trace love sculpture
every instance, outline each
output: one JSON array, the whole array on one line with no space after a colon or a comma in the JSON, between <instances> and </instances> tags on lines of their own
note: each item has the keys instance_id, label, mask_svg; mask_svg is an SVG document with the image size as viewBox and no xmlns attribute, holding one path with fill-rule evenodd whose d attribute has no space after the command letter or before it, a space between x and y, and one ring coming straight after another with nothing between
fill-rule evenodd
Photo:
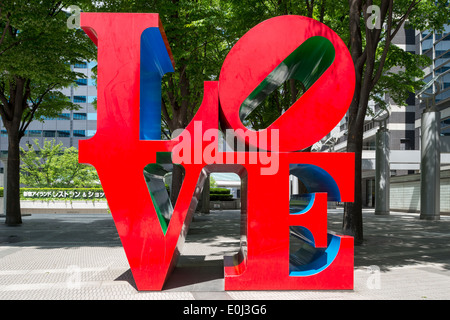
<instances>
[{"instance_id":1,"label":"love sculpture","mask_svg":"<svg viewBox=\"0 0 450 320\"><path fill-rule=\"evenodd\" d=\"M236 290L353 289L353 238L327 233L327 201L353 202L354 155L349 153L298 152L317 142L332 130L344 116L353 97L355 79L353 63L345 44L332 30L317 21L302 16L281 16L264 21L245 34L230 51L221 69L219 81L205 81L203 100L190 124L173 140L161 141L161 79L165 73L174 71L174 61L158 14L100 13L81 13L81 26L98 47L98 70L97 133L91 139L79 142L80 162L92 164L96 167L138 290L161 290L179 256L205 180L209 172L234 172L240 176L242 185L241 212L241 248L235 256L224 258L225 290ZM307 90L290 108L266 129L257 131L245 127L241 121L266 97L288 79L300 80ZM170 164L183 166L184 180L174 207L170 202L162 180ZM307 206L296 211L290 208L289 175L297 176L308 189ZM218 143L219 120L222 131L232 132L245 148L230 152L219 152ZM291 241L297 238L302 239L302 245L294 251Z\"/></svg>"}]
</instances>

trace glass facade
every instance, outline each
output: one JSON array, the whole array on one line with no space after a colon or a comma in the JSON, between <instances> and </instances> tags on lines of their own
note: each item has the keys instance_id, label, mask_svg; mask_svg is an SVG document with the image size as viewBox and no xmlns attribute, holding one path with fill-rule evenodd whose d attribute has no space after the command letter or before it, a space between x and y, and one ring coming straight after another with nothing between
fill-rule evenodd
<instances>
[{"instance_id":1,"label":"glass facade","mask_svg":"<svg viewBox=\"0 0 450 320\"><path fill-rule=\"evenodd\" d=\"M70 130L58 130L57 132L56 130L57 137L70 137Z\"/></svg>"},{"instance_id":2,"label":"glass facade","mask_svg":"<svg viewBox=\"0 0 450 320\"><path fill-rule=\"evenodd\" d=\"M73 120L87 120L87 114L85 113L74 113L73 116Z\"/></svg>"},{"instance_id":3,"label":"glass facade","mask_svg":"<svg viewBox=\"0 0 450 320\"><path fill-rule=\"evenodd\" d=\"M429 70L425 76L424 81L428 82L439 75L443 82L442 90L436 97L437 106L442 109L448 107L450 102L450 25L446 25L445 29L442 33L438 33L426 31L422 32L420 41L421 53L426 55L432 59L432 66L426 70ZM428 93L435 93L434 85L427 90Z\"/></svg>"},{"instance_id":4,"label":"glass facade","mask_svg":"<svg viewBox=\"0 0 450 320\"><path fill-rule=\"evenodd\" d=\"M441 136L450 136L450 118L446 118L446 119L441 120Z\"/></svg>"},{"instance_id":5,"label":"glass facade","mask_svg":"<svg viewBox=\"0 0 450 320\"><path fill-rule=\"evenodd\" d=\"M86 96L74 96L73 98L73 102L76 103L86 103L87 101L87 100Z\"/></svg>"},{"instance_id":6,"label":"glass facade","mask_svg":"<svg viewBox=\"0 0 450 320\"><path fill-rule=\"evenodd\" d=\"M77 85L83 85L81 86L86 85L87 85L88 81L88 79L77 79L76 82Z\"/></svg>"}]
</instances>

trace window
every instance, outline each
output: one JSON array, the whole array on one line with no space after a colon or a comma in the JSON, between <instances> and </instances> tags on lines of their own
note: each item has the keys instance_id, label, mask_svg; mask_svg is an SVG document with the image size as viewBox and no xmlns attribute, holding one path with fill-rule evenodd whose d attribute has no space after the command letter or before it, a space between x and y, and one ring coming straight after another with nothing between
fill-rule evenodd
<instances>
[{"instance_id":1,"label":"window","mask_svg":"<svg viewBox=\"0 0 450 320\"><path fill-rule=\"evenodd\" d=\"M426 84L430 82L432 79L432 74L428 74L430 75L426 76L423 80ZM431 85L429 88L425 90L425 93L431 93L429 94L433 93L433 88Z\"/></svg>"},{"instance_id":2,"label":"window","mask_svg":"<svg viewBox=\"0 0 450 320\"><path fill-rule=\"evenodd\" d=\"M426 30L422 32L422 38L425 38L431 33L427 30Z\"/></svg>"},{"instance_id":3,"label":"window","mask_svg":"<svg viewBox=\"0 0 450 320\"><path fill-rule=\"evenodd\" d=\"M436 43L435 47L436 51L446 51L450 49L450 39L448 36L446 39L442 39L440 42Z\"/></svg>"},{"instance_id":4,"label":"window","mask_svg":"<svg viewBox=\"0 0 450 320\"><path fill-rule=\"evenodd\" d=\"M446 128L441 131L441 136L450 136L450 127L448 127Z\"/></svg>"},{"instance_id":5,"label":"window","mask_svg":"<svg viewBox=\"0 0 450 320\"><path fill-rule=\"evenodd\" d=\"M449 70L450 70L450 65L441 67L440 68L435 70L435 74L440 74L445 72Z\"/></svg>"},{"instance_id":6,"label":"window","mask_svg":"<svg viewBox=\"0 0 450 320\"><path fill-rule=\"evenodd\" d=\"M412 149L410 147L410 139L406 138L402 138L401 140L400 138L400 150L408 150Z\"/></svg>"},{"instance_id":7,"label":"window","mask_svg":"<svg viewBox=\"0 0 450 320\"><path fill-rule=\"evenodd\" d=\"M450 57L450 50L444 51L446 50L436 50L435 53L436 53L436 57L438 58L445 59L449 59Z\"/></svg>"},{"instance_id":8,"label":"window","mask_svg":"<svg viewBox=\"0 0 450 320\"><path fill-rule=\"evenodd\" d=\"M58 115L57 120L70 120L70 113L62 113Z\"/></svg>"},{"instance_id":9,"label":"window","mask_svg":"<svg viewBox=\"0 0 450 320\"><path fill-rule=\"evenodd\" d=\"M43 136L46 137L55 137L56 135L56 131L54 130L44 130L43 132Z\"/></svg>"},{"instance_id":10,"label":"window","mask_svg":"<svg viewBox=\"0 0 450 320\"><path fill-rule=\"evenodd\" d=\"M28 130L28 136L31 137L41 137L42 131L40 130Z\"/></svg>"},{"instance_id":11,"label":"window","mask_svg":"<svg viewBox=\"0 0 450 320\"><path fill-rule=\"evenodd\" d=\"M0 135L5 137L9 134L7 134L7 130L1 130L1 134Z\"/></svg>"},{"instance_id":12,"label":"window","mask_svg":"<svg viewBox=\"0 0 450 320\"><path fill-rule=\"evenodd\" d=\"M375 121L371 121L369 122L365 124L364 123L364 127L363 131L365 132L373 129L378 127L379 125Z\"/></svg>"},{"instance_id":13,"label":"window","mask_svg":"<svg viewBox=\"0 0 450 320\"><path fill-rule=\"evenodd\" d=\"M96 131L97 130L87 130L87 135L85 136L90 137L91 137L95 135Z\"/></svg>"},{"instance_id":14,"label":"window","mask_svg":"<svg viewBox=\"0 0 450 320\"><path fill-rule=\"evenodd\" d=\"M87 113L87 120L97 120L97 113Z\"/></svg>"},{"instance_id":15,"label":"window","mask_svg":"<svg viewBox=\"0 0 450 320\"><path fill-rule=\"evenodd\" d=\"M436 96L436 102L437 102L448 99L449 97L450 99L450 90L446 90Z\"/></svg>"},{"instance_id":16,"label":"window","mask_svg":"<svg viewBox=\"0 0 450 320\"><path fill-rule=\"evenodd\" d=\"M406 101L407 105L415 105L415 94L410 92L408 97Z\"/></svg>"},{"instance_id":17,"label":"window","mask_svg":"<svg viewBox=\"0 0 450 320\"><path fill-rule=\"evenodd\" d=\"M74 96L73 98L73 102L76 103L86 103L87 99L86 96Z\"/></svg>"},{"instance_id":18,"label":"window","mask_svg":"<svg viewBox=\"0 0 450 320\"><path fill-rule=\"evenodd\" d=\"M82 63L77 63L73 66L76 68L87 68L87 63L85 62L80 62Z\"/></svg>"},{"instance_id":19,"label":"window","mask_svg":"<svg viewBox=\"0 0 450 320\"><path fill-rule=\"evenodd\" d=\"M422 54L423 54L428 50L432 48L433 44L433 39L432 37L430 38L425 39L427 40L422 41Z\"/></svg>"},{"instance_id":20,"label":"window","mask_svg":"<svg viewBox=\"0 0 450 320\"><path fill-rule=\"evenodd\" d=\"M374 140L370 140L372 141L363 142L363 150L376 150L376 141Z\"/></svg>"},{"instance_id":21,"label":"window","mask_svg":"<svg viewBox=\"0 0 450 320\"><path fill-rule=\"evenodd\" d=\"M413 29L405 29L406 44L415 45L415 30Z\"/></svg>"},{"instance_id":22,"label":"window","mask_svg":"<svg viewBox=\"0 0 450 320\"><path fill-rule=\"evenodd\" d=\"M73 116L73 120L87 120L87 114L85 113L74 113Z\"/></svg>"},{"instance_id":23,"label":"window","mask_svg":"<svg viewBox=\"0 0 450 320\"><path fill-rule=\"evenodd\" d=\"M85 130L74 130L73 132L73 136L76 137L85 137L86 135Z\"/></svg>"},{"instance_id":24,"label":"window","mask_svg":"<svg viewBox=\"0 0 450 320\"><path fill-rule=\"evenodd\" d=\"M441 122L441 136L450 136L450 118L447 118L443 120Z\"/></svg>"},{"instance_id":25,"label":"window","mask_svg":"<svg viewBox=\"0 0 450 320\"><path fill-rule=\"evenodd\" d=\"M81 85L83 86L87 85L88 81L87 79L78 79L75 81L77 85Z\"/></svg>"},{"instance_id":26,"label":"window","mask_svg":"<svg viewBox=\"0 0 450 320\"><path fill-rule=\"evenodd\" d=\"M68 130L58 130L57 133L57 137L70 137L70 131Z\"/></svg>"}]
</instances>

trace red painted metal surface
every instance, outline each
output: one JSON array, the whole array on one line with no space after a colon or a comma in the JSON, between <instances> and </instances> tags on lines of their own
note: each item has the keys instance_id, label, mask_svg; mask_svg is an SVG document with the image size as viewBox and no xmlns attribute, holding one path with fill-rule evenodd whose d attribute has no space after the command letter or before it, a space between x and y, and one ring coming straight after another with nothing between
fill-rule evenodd
<instances>
[{"instance_id":1,"label":"red painted metal surface","mask_svg":"<svg viewBox=\"0 0 450 320\"><path fill-rule=\"evenodd\" d=\"M352 100L355 85L354 66L348 50L342 40L330 29L320 22L306 17L292 16L282 16L267 20L256 26L243 36L231 50L224 62L219 79L220 83L219 92L222 119L221 123L227 128L232 128L242 136L254 137L258 142L260 135L275 129L279 131L279 144L274 151L297 151L309 147L329 133L344 116ZM265 130L255 131L246 128L239 117L239 110L243 102L262 81L294 51L306 41L313 37L322 37L330 41L333 46L335 56L331 65L295 104ZM320 52L306 53L318 56ZM300 69L307 66L299 64ZM268 140L268 149L272 149Z\"/></svg>"},{"instance_id":2,"label":"red painted metal surface","mask_svg":"<svg viewBox=\"0 0 450 320\"><path fill-rule=\"evenodd\" d=\"M343 116L350 103L354 88L354 69L348 51L342 42L332 30L311 19L296 16L278 17L264 22L254 28L237 43L224 63L219 82L205 82L203 102L195 116L180 137L171 141L140 140L140 63L140 37L145 28L157 28L166 46L167 54L173 61L158 14L81 13L81 26L98 46L98 102L97 133L93 138L80 142L80 162L90 163L96 167L137 286L139 290L161 290L180 253L207 172L237 172L242 178L242 194L243 234L240 251L233 257L225 257L225 290L353 289L353 241L351 237L327 235L327 193L313 183L314 201L305 213L289 214L289 177L291 164L309 164L326 172L336 185L342 202L353 201L354 155L346 153L315 153L293 152L311 145L329 132ZM237 129L238 137L243 137L246 133L256 135L260 147L265 133L251 131L244 127L239 117L239 109L242 103L261 82L307 39L314 36L322 36L330 41L335 51L332 63L295 104L266 130L270 137L279 133L279 145L273 140L260 148L273 150L265 153L235 152L218 152L218 142L204 139L205 135L216 136L219 121L229 129ZM165 235L162 229L143 174L144 167L150 163L156 163L157 152L172 152L173 163L181 163L185 171L184 181ZM304 226L312 236L316 248L330 249L324 256L335 257L313 270L290 272L289 257L290 239L289 226ZM290 32L294 27L298 32Z\"/></svg>"}]
</instances>

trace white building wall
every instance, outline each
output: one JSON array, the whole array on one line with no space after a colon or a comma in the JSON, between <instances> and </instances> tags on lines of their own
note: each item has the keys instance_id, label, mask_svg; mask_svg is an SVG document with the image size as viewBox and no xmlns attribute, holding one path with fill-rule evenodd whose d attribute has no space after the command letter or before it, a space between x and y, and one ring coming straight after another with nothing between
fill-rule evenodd
<instances>
[{"instance_id":1,"label":"white building wall","mask_svg":"<svg viewBox=\"0 0 450 320\"><path fill-rule=\"evenodd\" d=\"M394 211L396 210L412 212L420 212L420 174L415 174L413 175L391 177L390 183L390 209ZM441 171L440 201L441 212L450 212L450 170Z\"/></svg>"}]
</instances>

